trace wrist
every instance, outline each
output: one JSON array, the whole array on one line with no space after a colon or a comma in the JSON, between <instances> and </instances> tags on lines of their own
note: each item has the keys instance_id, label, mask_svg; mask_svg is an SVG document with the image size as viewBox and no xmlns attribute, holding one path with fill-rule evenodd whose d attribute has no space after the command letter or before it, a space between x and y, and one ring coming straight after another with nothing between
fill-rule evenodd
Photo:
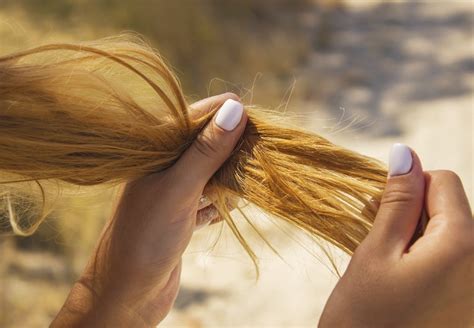
<instances>
[{"instance_id":1,"label":"wrist","mask_svg":"<svg viewBox=\"0 0 474 328\"><path fill-rule=\"evenodd\" d=\"M66 301L58 314L52 323L50 327L75 327L114 326L149 327L150 325L145 322L140 315L132 309L127 307L108 296L99 296L90 286L87 280L80 278L74 285Z\"/></svg>"}]
</instances>

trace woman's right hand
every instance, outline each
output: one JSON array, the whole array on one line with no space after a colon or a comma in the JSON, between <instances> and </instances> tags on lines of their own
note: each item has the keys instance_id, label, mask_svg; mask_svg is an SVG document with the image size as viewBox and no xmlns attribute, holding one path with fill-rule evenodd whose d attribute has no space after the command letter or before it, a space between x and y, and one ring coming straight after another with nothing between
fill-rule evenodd
<instances>
[{"instance_id":1,"label":"woman's right hand","mask_svg":"<svg viewBox=\"0 0 474 328\"><path fill-rule=\"evenodd\" d=\"M405 146L398 144L392 150L388 182L372 230L356 251L347 270L330 296L320 320L320 327L467 327L473 325L474 295L474 223L468 201L461 182L457 175L449 171L433 171L424 173L419 160L415 153ZM412 244L412 239L424 207L429 219L423 235Z\"/></svg>"}]
</instances>

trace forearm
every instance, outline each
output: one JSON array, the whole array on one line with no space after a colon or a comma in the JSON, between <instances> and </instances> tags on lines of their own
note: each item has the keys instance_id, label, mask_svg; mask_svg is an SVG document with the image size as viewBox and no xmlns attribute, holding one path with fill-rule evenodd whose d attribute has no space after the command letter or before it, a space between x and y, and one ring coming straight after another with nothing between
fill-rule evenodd
<instances>
[{"instance_id":1,"label":"forearm","mask_svg":"<svg viewBox=\"0 0 474 328\"><path fill-rule=\"evenodd\" d=\"M98 297L88 285L85 281L81 279L75 283L63 306L51 324L52 328L61 327L119 327L123 326L132 327L149 327L140 316L132 310L125 307L113 301L112 297Z\"/></svg>"}]
</instances>

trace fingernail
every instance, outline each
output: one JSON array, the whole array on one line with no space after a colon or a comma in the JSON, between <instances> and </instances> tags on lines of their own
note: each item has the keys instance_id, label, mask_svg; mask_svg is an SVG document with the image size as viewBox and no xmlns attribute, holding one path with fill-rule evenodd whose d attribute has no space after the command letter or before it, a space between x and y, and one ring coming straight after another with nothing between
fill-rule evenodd
<instances>
[{"instance_id":1,"label":"fingernail","mask_svg":"<svg viewBox=\"0 0 474 328\"><path fill-rule=\"evenodd\" d=\"M400 143L396 143L392 146L389 158L389 177L402 175L407 173L411 170L412 164L412 156L411 151L409 147Z\"/></svg>"},{"instance_id":2,"label":"fingernail","mask_svg":"<svg viewBox=\"0 0 474 328\"><path fill-rule=\"evenodd\" d=\"M241 120L243 113L243 105L239 102L232 99L227 99L224 103L218 112L215 118L215 123L221 128L227 131L231 131L238 125Z\"/></svg>"},{"instance_id":3,"label":"fingernail","mask_svg":"<svg viewBox=\"0 0 474 328\"><path fill-rule=\"evenodd\" d=\"M214 219L218 218L219 214L218 210L213 206L210 206L198 211L196 219L196 225L194 229L194 231L200 230L201 229L209 225Z\"/></svg>"}]
</instances>

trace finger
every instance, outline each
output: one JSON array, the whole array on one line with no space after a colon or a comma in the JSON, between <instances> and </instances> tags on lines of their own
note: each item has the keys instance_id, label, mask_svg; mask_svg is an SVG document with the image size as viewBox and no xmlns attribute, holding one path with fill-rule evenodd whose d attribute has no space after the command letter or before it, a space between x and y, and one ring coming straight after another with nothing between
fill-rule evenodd
<instances>
[{"instance_id":1,"label":"finger","mask_svg":"<svg viewBox=\"0 0 474 328\"><path fill-rule=\"evenodd\" d=\"M460 179L453 171L443 171L429 171L424 174L427 182L425 204L428 215L432 224L437 224L438 220L449 220L454 221L471 220L472 214L467 196Z\"/></svg>"},{"instance_id":2,"label":"finger","mask_svg":"<svg viewBox=\"0 0 474 328\"><path fill-rule=\"evenodd\" d=\"M209 196L205 196L205 195L201 196L198 202L198 210L202 209L216 202L218 197L214 194L209 194ZM233 196L225 196L225 201L226 207L228 211L231 211L237 207L238 199L237 197Z\"/></svg>"},{"instance_id":3,"label":"finger","mask_svg":"<svg viewBox=\"0 0 474 328\"><path fill-rule=\"evenodd\" d=\"M217 209L214 205L210 205L202 209L197 212L195 230L198 230L212 223L218 222L222 220L219 213Z\"/></svg>"},{"instance_id":4,"label":"finger","mask_svg":"<svg viewBox=\"0 0 474 328\"><path fill-rule=\"evenodd\" d=\"M215 186L211 186L207 184L204 189L198 205L198 210L208 206L209 205L217 202L222 195L218 196L218 192L215 188ZM224 195L225 199L226 209L230 211L236 208L239 200L237 196L228 193Z\"/></svg>"},{"instance_id":5,"label":"finger","mask_svg":"<svg viewBox=\"0 0 474 328\"><path fill-rule=\"evenodd\" d=\"M198 206L198 211L212 204L212 202L210 198L203 194L199 199Z\"/></svg>"},{"instance_id":6,"label":"finger","mask_svg":"<svg viewBox=\"0 0 474 328\"><path fill-rule=\"evenodd\" d=\"M177 188L192 189L201 193L209 180L212 176L226 160L232 152L243 132L247 121L247 117L244 111L242 104L232 99L227 99L211 121L207 125L188 149L184 153L172 168L175 174Z\"/></svg>"},{"instance_id":7,"label":"finger","mask_svg":"<svg viewBox=\"0 0 474 328\"><path fill-rule=\"evenodd\" d=\"M413 235L422 212L424 197L425 182L420 160L414 152L404 144L395 144L392 148L389 161L389 175L376 217L373 228L369 235L374 243L373 245L383 252L396 252L402 254L407 248Z\"/></svg>"},{"instance_id":8,"label":"finger","mask_svg":"<svg viewBox=\"0 0 474 328\"><path fill-rule=\"evenodd\" d=\"M206 201L200 201L198 205L198 209L196 221L196 229L198 229L209 224L217 223L223 220L223 219L216 207L214 205L207 197L205 197ZM229 212L233 210L237 207L238 198L233 196L227 196L225 201L227 210Z\"/></svg>"},{"instance_id":9,"label":"finger","mask_svg":"<svg viewBox=\"0 0 474 328\"><path fill-rule=\"evenodd\" d=\"M380 201L381 200L374 197L372 198L371 198L361 212L362 216L365 216L374 217L378 211L380 205Z\"/></svg>"},{"instance_id":10,"label":"finger","mask_svg":"<svg viewBox=\"0 0 474 328\"><path fill-rule=\"evenodd\" d=\"M446 265L451 268L459 267L461 259L472 258L474 242L473 244L474 223L468 200L460 179L454 172L448 171L429 171L425 173L426 184L425 203L425 210L429 218L423 236L414 243L410 248L407 258L411 258L419 267L425 267L428 262L430 266L435 261L441 266Z\"/></svg>"},{"instance_id":11,"label":"finger","mask_svg":"<svg viewBox=\"0 0 474 328\"><path fill-rule=\"evenodd\" d=\"M228 92L203 99L196 102L190 105L190 115L192 119L196 119L204 115L209 113L218 108L222 106L225 101L229 99L232 99L236 101L240 101L239 97L236 94Z\"/></svg>"}]
</instances>

